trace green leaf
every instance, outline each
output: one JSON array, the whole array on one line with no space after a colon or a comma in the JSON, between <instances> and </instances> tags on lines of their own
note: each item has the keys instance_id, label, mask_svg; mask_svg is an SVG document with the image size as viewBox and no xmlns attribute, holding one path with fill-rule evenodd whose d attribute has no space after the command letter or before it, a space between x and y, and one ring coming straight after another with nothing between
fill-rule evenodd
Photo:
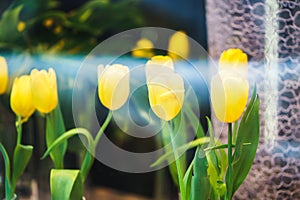
<instances>
[{"instance_id":1,"label":"green leaf","mask_svg":"<svg viewBox=\"0 0 300 200\"><path fill-rule=\"evenodd\" d=\"M198 146L209 142L211 140L207 137L201 137L203 138L199 138L181 146L177 148L177 150L179 153L183 151L186 151L190 149L194 148ZM169 150L164 154L157 160L151 165L151 167L155 167L159 165L163 162L174 157L173 152L172 150Z\"/></svg>"},{"instance_id":2,"label":"green leaf","mask_svg":"<svg viewBox=\"0 0 300 200\"><path fill-rule=\"evenodd\" d=\"M50 179L51 195L51 199L54 200L81 200L83 195L83 185L81 180L80 171L78 170L55 169L54 169L52 169L51 172Z\"/></svg>"},{"instance_id":3,"label":"green leaf","mask_svg":"<svg viewBox=\"0 0 300 200\"><path fill-rule=\"evenodd\" d=\"M13 45L16 40L22 36L21 33L18 32L17 28L19 21L19 16L23 6L21 5L14 8L7 9L2 15L2 17L0 21L0 41L3 42L8 43Z\"/></svg>"},{"instance_id":4,"label":"green leaf","mask_svg":"<svg viewBox=\"0 0 300 200\"><path fill-rule=\"evenodd\" d=\"M174 154L172 148L170 144L171 138L170 140L170 135L168 131L168 128L165 123L162 129L162 140L165 147L166 154L165 154L159 158L156 162L155 162L150 166L153 167L158 166L158 165L167 160L169 165L168 166L172 179L175 184L175 185L179 187L179 186L176 163L174 162L173 162L175 158L174 159ZM167 156L164 156L165 155Z\"/></svg>"},{"instance_id":5,"label":"green leaf","mask_svg":"<svg viewBox=\"0 0 300 200\"><path fill-rule=\"evenodd\" d=\"M12 181L12 187L14 192L16 185L16 184L20 176L22 175L28 164L32 155L33 150L33 146L29 145L24 145L18 144L15 149L14 154L13 162Z\"/></svg>"},{"instance_id":6,"label":"green leaf","mask_svg":"<svg viewBox=\"0 0 300 200\"><path fill-rule=\"evenodd\" d=\"M94 144L93 143L93 139L89 131L83 128L75 128L68 131L63 134L52 143L48 148L44 154L41 159L43 159L51 153L56 147L57 146L61 144L66 142L70 137L77 135L81 135L85 136L88 142L88 146L90 149L88 150L92 150L94 148L92 148Z\"/></svg>"},{"instance_id":7,"label":"green leaf","mask_svg":"<svg viewBox=\"0 0 300 200\"><path fill-rule=\"evenodd\" d=\"M196 151L194 159L194 166L192 179L191 188L191 200L205 200L209 199L211 191L211 187L209 179L207 172L208 167L208 163L205 155L199 155L202 150L200 146L199 146ZM202 154L206 154L203 151Z\"/></svg>"},{"instance_id":8,"label":"green leaf","mask_svg":"<svg viewBox=\"0 0 300 200\"><path fill-rule=\"evenodd\" d=\"M227 164L227 162L224 162L224 159L228 159L225 152L225 156L222 151L225 151L221 148L225 147L219 141L215 141L213 129L211 122L209 118L207 118L208 127L210 136L210 140L209 147L205 149L208 166L207 172L210 182L211 186L213 189L211 195L211 199L218 199L219 195L221 197L225 195L226 189L225 183L223 183L223 178L222 169L224 168L224 164ZM209 149L209 151L206 150Z\"/></svg>"},{"instance_id":9,"label":"green leaf","mask_svg":"<svg viewBox=\"0 0 300 200\"><path fill-rule=\"evenodd\" d=\"M0 150L4 160L5 168L5 195L6 199L11 199L13 197L14 193L14 190L13 192L11 186L10 173L11 175L10 162L9 157L7 153L7 152L1 142L0 144Z\"/></svg>"},{"instance_id":10,"label":"green leaf","mask_svg":"<svg viewBox=\"0 0 300 200\"><path fill-rule=\"evenodd\" d=\"M54 110L47 115L46 122L46 142L48 149L52 144L53 142L65 132L65 128L63 119L62 115L59 104ZM54 162L55 168L63 168L64 157L67 147L67 143L65 140L64 142L57 146L52 150L50 154L51 158Z\"/></svg>"},{"instance_id":11,"label":"green leaf","mask_svg":"<svg viewBox=\"0 0 300 200\"><path fill-rule=\"evenodd\" d=\"M191 193L191 186L192 188L191 184L193 172L194 160L193 158L193 160L190 164L184 176L183 183L184 181L184 186L186 189L186 199L190 199Z\"/></svg>"},{"instance_id":12,"label":"green leaf","mask_svg":"<svg viewBox=\"0 0 300 200\"><path fill-rule=\"evenodd\" d=\"M233 177L232 196L242 183L246 177L251 167L256 154L257 146L258 148L259 136L260 125L259 112L259 105L260 103L258 95L256 93L256 88L255 88L250 102L248 106L244 115L243 116L238 129L238 133L236 143L235 151L233 157Z\"/></svg>"}]
</instances>

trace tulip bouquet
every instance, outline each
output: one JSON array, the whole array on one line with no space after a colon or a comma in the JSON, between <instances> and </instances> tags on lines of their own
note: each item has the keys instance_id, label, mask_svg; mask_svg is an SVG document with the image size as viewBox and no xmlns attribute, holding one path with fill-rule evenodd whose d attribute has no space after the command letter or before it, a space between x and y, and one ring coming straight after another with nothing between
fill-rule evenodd
<instances>
[{"instance_id":1,"label":"tulip bouquet","mask_svg":"<svg viewBox=\"0 0 300 200\"><path fill-rule=\"evenodd\" d=\"M174 78L171 84L167 82L168 78L153 78L153 80L148 82L149 96L151 107L158 116L169 123L169 132L173 145L173 149L166 149L166 153L155 162L152 166L156 166L167 160L170 162L170 157L175 157L176 166L175 170L178 174L175 178L175 183L179 182L180 200L219 199L229 200L245 179L250 169L256 153L259 137L259 99L256 93L255 87L251 98L247 107L249 86L247 79L247 55L243 53L240 49L230 49L223 52L220 58L218 73L212 77L211 84L211 100L216 116L220 121L228 124L228 137L227 144L222 144L214 135L213 128L209 119L207 117L209 137L206 137L202 127L194 127L195 133L197 139L181 146L176 146L172 128L177 126L169 122L180 110L184 96L183 81L175 75L169 75L170 78ZM187 169L183 168L185 161L178 157L178 152L189 149L197 146L194 158ZM188 111L189 120L196 121L195 117L192 111ZM166 87L166 88L161 87L158 82ZM166 68L165 71L172 71Z\"/></svg>"},{"instance_id":2,"label":"tulip bouquet","mask_svg":"<svg viewBox=\"0 0 300 200\"><path fill-rule=\"evenodd\" d=\"M124 105L128 98L130 89L129 85L129 68L126 66L118 64L108 65L105 68L102 64L98 66L98 95L99 99L104 106L110 110L105 120L100 129L94 138L88 130L81 128L74 128L64 133L54 141L48 148L43 157L44 158L48 155L58 146L66 142L70 138L76 135L81 135L86 138L87 142L86 148L87 148L80 170L58 169L53 169L51 172L51 195L54 200L82 199L83 193L83 186L89 171L93 164L95 151L101 137L112 118L112 111L120 108ZM64 191L62 193L62 187Z\"/></svg>"},{"instance_id":3,"label":"tulip bouquet","mask_svg":"<svg viewBox=\"0 0 300 200\"><path fill-rule=\"evenodd\" d=\"M0 143L0 150L4 159L5 167L5 199L9 200L12 199L16 199L15 191L17 182L20 177L23 173L31 157L33 149L33 146L29 145L25 145L21 144L22 132L22 124L25 123L35 110L32 99L30 95L27 94L31 92L30 80L30 76L21 76L20 78L16 78L13 84L10 101L11 107L16 115L16 121L17 139L15 149L14 147L13 159L10 159L6 150L2 143ZM5 93L8 82L8 72L7 65L6 61L4 57L0 57L0 67L1 93Z\"/></svg>"}]
</instances>

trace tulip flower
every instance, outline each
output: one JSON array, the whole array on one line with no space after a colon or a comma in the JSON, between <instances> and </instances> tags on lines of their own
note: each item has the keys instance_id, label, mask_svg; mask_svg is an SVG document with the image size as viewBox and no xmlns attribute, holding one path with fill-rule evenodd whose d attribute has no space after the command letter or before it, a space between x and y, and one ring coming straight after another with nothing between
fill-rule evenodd
<instances>
[{"instance_id":1,"label":"tulip flower","mask_svg":"<svg viewBox=\"0 0 300 200\"><path fill-rule=\"evenodd\" d=\"M247 55L239 49L230 49L223 52L220 58L219 65L219 73L212 77L211 84L211 99L212 103L216 116L220 121L224 122L231 123L239 119L243 112L245 108L247 103L248 97L249 86L247 78Z\"/></svg>"},{"instance_id":2,"label":"tulip flower","mask_svg":"<svg viewBox=\"0 0 300 200\"><path fill-rule=\"evenodd\" d=\"M147 62L145 66L146 76L147 81L154 77L158 76L162 74L169 74L174 72L174 64L172 59L168 56L163 56L159 55L153 57L148 61Z\"/></svg>"},{"instance_id":3,"label":"tulip flower","mask_svg":"<svg viewBox=\"0 0 300 200\"><path fill-rule=\"evenodd\" d=\"M160 118L166 121L173 119L180 111L182 107L184 99L184 82L181 76L175 73L169 74L163 74L152 79L147 83L148 89L148 93L150 105L154 113Z\"/></svg>"},{"instance_id":4,"label":"tulip flower","mask_svg":"<svg viewBox=\"0 0 300 200\"><path fill-rule=\"evenodd\" d=\"M33 102L32 95L30 80L30 76L26 75L24 75L20 77L15 79L12 88L10 100L11 107L15 114L20 116L26 119L30 117L34 111L35 109Z\"/></svg>"},{"instance_id":5,"label":"tulip flower","mask_svg":"<svg viewBox=\"0 0 300 200\"><path fill-rule=\"evenodd\" d=\"M0 56L0 94L6 93L5 92L7 88L8 82L8 69L6 61L4 57Z\"/></svg>"},{"instance_id":6,"label":"tulip flower","mask_svg":"<svg viewBox=\"0 0 300 200\"><path fill-rule=\"evenodd\" d=\"M104 106L111 110L116 110L123 106L127 100L129 95L130 90L129 69L128 67L120 64L115 64L111 65L107 65L104 69L104 66L99 64L98 69L98 95L101 102Z\"/></svg>"},{"instance_id":7,"label":"tulip flower","mask_svg":"<svg viewBox=\"0 0 300 200\"><path fill-rule=\"evenodd\" d=\"M39 71L35 69L31 71L30 77L31 81L32 94L33 100L34 105L37 110L42 113L48 113L55 109L58 104L58 94L57 89L56 74L55 72L51 67L48 71L44 70Z\"/></svg>"},{"instance_id":8,"label":"tulip flower","mask_svg":"<svg viewBox=\"0 0 300 200\"><path fill-rule=\"evenodd\" d=\"M145 38L141 38L137 43L136 46L132 51L132 56L142 58L150 58L155 54L152 51L154 45L153 44L151 41Z\"/></svg>"},{"instance_id":9,"label":"tulip flower","mask_svg":"<svg viewBox=\"0 0 300 200\"><path fill-rule=\"evenodd\" d=\"M175 59L181 58L186 59L188 58L189 50L189 43L187 35L182 31L178 31L172 35L169 41L168 51L168 55Z\"/></svg>"}]
</instances>

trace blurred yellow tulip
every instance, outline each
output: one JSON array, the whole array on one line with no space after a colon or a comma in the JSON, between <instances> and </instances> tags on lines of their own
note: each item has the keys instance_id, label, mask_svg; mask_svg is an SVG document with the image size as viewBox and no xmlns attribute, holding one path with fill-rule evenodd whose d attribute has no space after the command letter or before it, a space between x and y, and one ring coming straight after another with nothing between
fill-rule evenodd
<instances>
[{"instance_id":1,"label":"blurred yellow tulip","mask_svg":"<svg viewBox=\"0 0 300 200\"><path fill-rule=\"evenodd\" d=\"M10 103L11 107L15 114L20 116L26 119L30 117L33 113L35 109L33 102L32 95L30 79L30 76L26 75L24 75L18 78L15 78L13 84L10 99Z\"/></svg>"},{"instance_id":2,"label":"blurred yellow tulip","mask_svg":"<svg viewBox=\"0 0 300 200\"><path fill-rule=\"evenodd\" d=\"M132 56L142 58L150 58L154 55L153 50L153 43L149 40L145 38L143 38L139 40L136 45L133 49L132 52Z\"/></svg>"},{"instance_id":3,"label":"blurred yellow tulip","mask_svg":"<svg viewBox=\"0 0 300 200\"><path fill-rule=\"evenodd\" d=\"M104 69L104 66L99 64L98 69L98 95L101 102L104 106L111 110L116 110L123 106L127 100L129 95L130 89L129 67L119 64L114 64L112 65L107 65Z\"/></svg>"},{"instance_id":4,"label":"blurred yellow tulip","mask_svg":"<svg viewBox=\"0 0 300 200\"><path fill-rule=\"evenodd\" d=\"M162 74L169 74L174 72L174 64L172 59L168 56L163 56L159 55L153 57L149 60L147 62L145 66L145 70L146 76L147 81L148 81L152 78L158 76Z\"/></svg>"},{"instance_id":5,"label":"blurred yellow tulip","mask_svg":"<svg viewBox=\"0 0 300 200\"><path fill-rule=\"evenodd\" d=\"M5 93L7 88L8 82L8 69L6 61L4 57L0 56L0 94L1 94Z\"/></svg>"},{"instance_id":6,"label":"blurred yellow tulip","mask_svg":"<svg viewBox=\"0 0 300 200\"><path fill-rule=\"evenodd\" d=\"M169 41L168 51L168 55L172 57L173 59L177 59L181 58L183 59L187 59L189 54L189 44L188 37L185 32L181 31L176 31L171 37Z\"/></svg>"},{"instance_id":7,"label":"blurred yellow tulip","mask_svg":"<svg viewBox=\"0 0 300 200\"><path fill-rule=\"evenodd\" d=\"M39 70L41 71L35 70L37 69L32 70L30 75L32 92L33 100L34 105L37 110L42 113L48 113L55 109L58 104L58 96L57 87L56 74L55 72L51 67L48 71L44 70Z\"/></svg>"},{"instance_id":8,"label":"blurred yellow tulip","mask_svg":"<svg viewBox=\"0 0 300 200\"><path fill-rule=\"evenodd\" d=\"M184 82L181 76L175 73L165 74L157 76L152 79L147 83L148 89L148 94L150 105L154 113L160 118L166 121L173 119L180 111L182 107L184 99Z\"/></svg>"},{"instance_id":9,"label":"blurred yellow tulip","mask_svg":"<svg viewBox=\"0 0 300 200\"><path fill-rule=\"evenodd\" d=\"M220 121L224 122L231 123L239 119L243 112L246 106L248 100L248 96L249 86L247 78L247 55L243 53L240 49L230 49L223 52L220 58L219 65L219 73L212 77L211 84L211 97L212 105L214 109L216 116Z\"/></svg>"}]
</instances>

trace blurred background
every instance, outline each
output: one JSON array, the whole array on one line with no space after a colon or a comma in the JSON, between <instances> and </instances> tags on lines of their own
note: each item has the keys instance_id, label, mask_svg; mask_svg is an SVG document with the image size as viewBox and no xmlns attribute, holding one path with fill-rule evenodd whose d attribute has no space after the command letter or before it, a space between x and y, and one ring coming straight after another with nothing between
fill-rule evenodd
<instances>
[{"instance_id":1,"label":"blurred background","mask_svg":"<svg viewBox=\"0 0 300 200\"><path fill-rule=\"evenodd\" d=\"M72 89L74 77L86 55L97 45L106 39L118 33L135 28L150 26L168 28L177 31L182 30L190 37L199 43L206 50L207 44L205 10L205 0L189 0L185 1L173 0L77 0L70 1L66 0L0 0L0 54L6 57L9 66L10 82L10 88L14 78L22 74L28 74L32 68L54 67L57 72L60 102L67 130L73 128L74 124L72 117ZM155 172L139 174L132 174L118 171L110 168L99 162L95 162L88 179L87 190L87 199L177 199L177 190L172 181L167 167ZM18 192L22 198L32 199L36 192L40 199L49 199L49 171L53 166L50 159L39 160L46 148L44 135L45 121L37 112L24 126L23 144L33 144L35 150L29 166L18 187ZM15 117L10 109L9 100L10 89L8 89L7 94L0 96L0 141L4 143L11 155L15 142L15 129L14 125ZM142 152L153 148L157 143L157 138L138 139L122 134L117 134L121 131L113 124L109 126L107 133L114 132L108 137L122 148ZM70 140L65 162L67 168L76 168L80 161L78 154L83 148L78 137ZM201 102L203 117L210 114L208 98L202 91ZM1 193L0 199L3 198L3 178L0 178ZM0 164L1 177L3 177L3 164L1 159ZM99 112L104 113L106 109L99 105ZM141 58L140 62L146 62L145 58ZM202 88L206 89L203 85L196 88Z\"/></svg>"}]
</instances>

